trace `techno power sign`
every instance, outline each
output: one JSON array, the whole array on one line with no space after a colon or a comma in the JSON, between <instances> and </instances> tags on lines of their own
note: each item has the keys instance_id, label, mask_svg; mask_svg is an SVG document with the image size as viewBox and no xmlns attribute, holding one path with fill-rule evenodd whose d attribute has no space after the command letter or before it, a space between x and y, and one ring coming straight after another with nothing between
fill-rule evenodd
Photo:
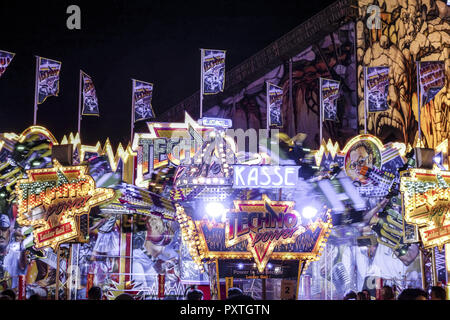
<instances>
[{"instance_id":1,"label":"techno power sign","mask_svg":"<svg viewBox=\"0 0 450 320\"><path fill-rule=\"evenodd\" d=\"M450 172L436 168L432 170L418 169L412 169L402 174L400 189L403 194L405 221L419 226L419 230L424 247L427 248L436 246L441 247L445 244L450 242Z\"/></svg>"},{"instance_id":2,"label":"techno power sign","mask_svg":"<svg viewBox=\"0 0 450 320\"><path fill-rule=\"evenodd\" d=\"M115 193L113 189L95 187L95 182L92 177L86 174L87 166L70 166L64 167L54 160L54 167L50 168L27 170L28 179L19 180L16 186L16 191L18 195L18 216L17 221L20 225L33 226L35 247L40 248L49 246L56 250L59 244L73 240L79 236L80 232L76 217L85 214L89 214L91 208L113 199Z\"/></svg>"},{"instance_id":3,"label":"techno power sign","mask_svg":"<svg viewBox=\"0 0 450 320\"><path fill-rule=\"evenodd\" d=\"M264 194L261 201L234 201L235 209L230 211L227 215L225 231L225 243L226 247L231 247L243 241L248 241L247 249L252 255L256 263L259 272L263 272L276 246L283 244L294 243L299 235L306 231L306 227L302 226L300 216L293 209L295 201L272 201Z\"/></svg>"},{"instance_id":4,"label":"techno power sign","mask_svg":"<svg viewBox=\"0 0 450 320\"><path fill-rule=\"evenodd\" d=\"M274 166L268 165L264 166L238 165L234 165L234 179L233 188L293 188L297 187L299 166Z\"/></svg>"}]
</instances>

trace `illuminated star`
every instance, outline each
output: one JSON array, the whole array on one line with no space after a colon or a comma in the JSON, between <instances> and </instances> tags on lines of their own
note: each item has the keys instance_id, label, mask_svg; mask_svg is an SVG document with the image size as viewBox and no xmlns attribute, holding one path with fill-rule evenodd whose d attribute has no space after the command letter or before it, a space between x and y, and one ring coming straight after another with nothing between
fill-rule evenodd
<instances>
[{"instance_id":1,"label":"illuminated star","mask_svg":"<svg viewBox=\"0 0 450 320\"><path fill-rule=\"evenodd\" d=\"M234 213L244 212L249 213L254 212L271 214L271 216L277 216L282 213L284 214L293 213L297 218L297 223L293 228L289 228L290 234L284 227L281 231L279 228L262 228L256 233L251 230L242 235L233 236L229 234L230 226L230 222L233 223L229 218L226 223L226 247L231 247L243 241L247 241L247 249L252 255L256 263L259 272L263 272L276 246L284 244L294 243L299 235L306 231L306 228L301 225L300 217L293 209L295 201L272 201L264 194L261 200L257 201L253 200L241 201L234 201L235 208ZM265 241L259 241L254 245L254 241L261 240L261 235L270 233L275 236L269 238ZM285 231L288 237L281 236Z\"/></svg>"}]
</instances>

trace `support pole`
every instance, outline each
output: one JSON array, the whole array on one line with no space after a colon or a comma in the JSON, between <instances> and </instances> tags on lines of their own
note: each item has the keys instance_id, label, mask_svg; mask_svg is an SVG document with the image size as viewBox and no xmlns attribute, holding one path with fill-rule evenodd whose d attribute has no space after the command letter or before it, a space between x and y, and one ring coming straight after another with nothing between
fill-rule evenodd
<instances>
[{"instance_id":1,"label":"support pole","mask_svg":"<svg viewBox=\"0 0 450 320\"><path fill-rule=\"evenodd\" d=\"M36 56L36 62L35 81L35 86L34 105L34 110L33 125L36 125L37 121L38 102L38 83L39 76L38 78L39 71L39 57Z\"/></svg>"},{"instance_id":2,"label":"support pole","mask_svg":"<svg viewBox=\"0 0 450 320\"><path fill-rule=\"evenodd\" d=\"M328 273L328 261L327 246L325 245L324 255L325 261L325 279L324 277L325 285L325 300L328 300L328 281L327 277Z\"/></svg>"},{"instance_id":3,"label":"support pole","mask_svg":"<svg viewBox=\"0 0 450 320\"><path fill-rule=\"evenodd\" d=\"M436 258L435 249L436 251L438 249L435 247L432 248L431 249L431 260L432 274L431 272L432 278L432 286L436 286L438 281L436 265Z\"/></svg>"},{"instance_id":4,"label":"support pole","mask_svg":"<svg viewBox=\"0 0 450 320\"><path fill-rule=\"evenodd\" d=\"M266 278L263 278L262 281L262 300L267 300L267 287Z\"/></svg>"},{"instance_id":5,"label":"support pole","mask_svg":"<svg viewBox=\"0 0 450 320\"><path fill-rule=\"evenodd\" d=\"M425 265L426 259L425 254L420 249L419 255L420 265L422 277L421 276L422 284L422 288L425 289L426 287L426 283L427 283L426 279L426 275L425 271L426 271Z\"/></svg>"},{"instance_id":6,"label":"support pole","mask_svg":"<svg viewBox=\"0 0 450 320\"><path fill-rule=\"evenodd\" d=\"M332 272L333 268L333 260L334 259L330 258L330 300L333 300L333 270Z\"/></svg>"},{"instance_id":7,"label":"support pole","mask_svg":"<svg viewBox=\"0 0 450 320\"><path fill-rule=\"evenodd\" d=\"M134 113L135 105L135 94L134 96L135 88L135 81L136 80L132 79L132 100L131 117L131 126L130 143L134 142L133 141L134 128L135 118L135 111Z\"/></svg>"},{"instance_id":8,"label":"support pole","mask_svg":"<svg viewBox=\"0 0 450 320\"><path fill-rule=\"evenodd\" d=\"M79 82L79 87L78 106L78 120L77 125L78 123L77 130L77 131L81 139L81 121L82 117L81 113L82 97L82 72L80 69Z\"/></svg>"},{"instance_id":9,"label":"support pole","mask_svg":"<svg viewBox=\"0 0 450 320\"><path fill-rule=\"evenodd\" d=\"M79 263L79 252L80 244L76 243L74 244L70 244L70 279L67 297L68 300L77 300L77 296L80 278L80 271L78 263Z\"/></svg>"},{"instance_id":10,"label":"support pole","mask_svg":"<svg viewBox=\"0 0 450 320\"><path fill-rule=\"evenodd\" d=\"M202 119L203 101L203 93L204 89L203 84L203 71L204 55L204 51L203 49L199 49L201 50L201 56L200 75L200 108L199 119Z\"/></svg>"},{"instance_id":11,"label":"support pole","mask_svg":"<svg viewBox=\"0 0 450 320\"><path fill-rule=\"evenodd\" d=\"M270 105L269 86L269 83L270 82L266 81L266 124L267 138L269 138L271 136L269 132L269 127L270 109L269 107Z\"/></svg>"},{"instance_id":12,"label":"support pole","mask_svg":"<svg viewBox=\"0 0 450 320\"><path fill-rule=\"evenodd\" d=\"M450 294L450 286L449 282L450 278L450 244L445 244L444 246L445 254L445 258L446 276L446 283L445 287L447 295L447 300L449 300Z\"/></svg>"},{"instance_id":13,"label":"support pole","mask_svg":"<svg viewBox=\"0 0 450 320\"><path fill-rule=\"evenodd\" d=\"M367 67L364 67L364 133L367 134L367 125L368 109L368 105L367 86Z\"/></svg>"},{"instance_id":14,"label":"support pole","mask_svg":"<svg viewBox=\"0 0 450 320\"><path fill-rule=\"evenodd\" d=\"M322 89L322 85L323 81L322 78L319 78L319 83L320 81L319 87L320 93L319 91L320 103L319 108L320 120L319 118L320 124L320 129L319 144L319 148L322 143L323 135L322 130L323 132L323 104Z\"/></svg>"},{"instance_id":15,"label":"support pole","mask_svg":"<svg viewBox=\"0 0 450 320\"><path fill-rule=\"evenodd\" d=\"M59 300L59 288L60 282L59 278L60 272L60 246L58 245L57 249L57 253L56 270L56 275L55 292L55 300Z\"/></svg>"},{"instance_id":16,"label":"support pole","mask_svg":"<svg viewBox=\"0 0 450 320\"><path fill-rule=\"evenodd\" d=\"M422 100L422 96L420 88L420 63L418 60L416 63L417 83L417 92L418 112L418 140L420 144L419 146L423 146L421 144L421 135L422 137L421 130L421 112Z\"/></svg>"},{"instance_id":17,"label":"support pole","mask_svg":"<svg viewBox=\"0 0 450 320\"><path fill-rule=\"evenodd\" d=\"M294 110L293 103L293 90L292 86L293 86L292 76L292 72L293 62L291 57L289 60L289 102L287 110L289 110L288 115L285 122L282 123L288 123L287 126L287 131L285 132L289 132L289 122L287 121L288 117L293 117L294 121L293 122L293 132L296 132L296 111ZM292 114L289 113L292 112Z\"/></svg>"}]
</instances>

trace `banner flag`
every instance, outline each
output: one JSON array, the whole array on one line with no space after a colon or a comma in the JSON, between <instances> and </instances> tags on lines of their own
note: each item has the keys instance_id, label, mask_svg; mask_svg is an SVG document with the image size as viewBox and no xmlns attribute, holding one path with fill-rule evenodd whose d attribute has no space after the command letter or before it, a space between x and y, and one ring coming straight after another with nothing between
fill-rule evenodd
<instances>
[{"instance_id":1,"label":"banner flag","mask_svg":"<svg viewBox=\"0 0 450 320\"><path fill-rule=\"evenodd\" d=\"M6 70L13 58L14 58L15 54L10 52L0 50L0 78Z\"/></svg>"},{"instance_id":2,"label":"banner flag","mask_svg":"<svg viewBox=\"0 0 450 320\"><path fill-rule=\"evenodd\" d=\"M380 66L382 67L367 67L367 75L365 89L367 90L368 112L376 112L385 111L389 109L387 98L388 98L389 80L388 76L389 72L389 67Z\"/></svg>"},{"instance_id":3,"label":"banner flag","mask_svg":"<svg viewBox=\"0 0 450 320\"><path fill-rule=\"evenodd\" d=\"M444 61L429 61L427 62L419 62L420 91L422 98L422 106L430 102L440 90L444 87L445 81L445 71L444 73L445 66Z\"/></svg>"},{"instance_id":4,"label":"banner flag","mask_svg":"<svg viewBox=\"0 0 450 320\"><path fill-rule=\"evenodd\" d=\"M202 81L202 94L216 94L224 91L225 77L225 60L226 50L219 50L201 49Z\"/></svg>"},{"instance_id":5,"label":"banner flag","mask_svg":"<svg viewBox=\"0 0 450 320\"><path fill-rule=\"evenodd\" d=\"M321 107L323 111L323 120L337 121L337 101L339 96L339 92L340 82L335 80L321 78L320 92L322 105Z\"/></svg>"},{"instance_id":6,"label":"banner flag","mask_svg":"<svg viewBox=\"0 0 450 320\"><path fill-rule=\"evenodd\" d=\"M269 82L266 82L267 92L266 98L267 100L267 108L268 126L282 127L282 116L281 111L283 95L283 89L280 87L273 84Z\"/></svg>"},{"instance_id":7,"label":"banner flag","mask_svg":"<svg viewBox=\"0 0 450 320\"><path fill-rule=\"evenodd\" d=\"M61 62L41 57L38 57L37 84L38 98L36 103L41 104L45 101L47 97L52 96L58 96L59 90L59 76L61 68Z\"/></svg>"},{"instance_id":8,"label":"banner flag","mask_svg":"<svg viewBox=\"0 0 450 320\"><path fill-rule=\"evenodd\" d=\"M133 102L134 118L134 122L151 118L155 118L155 114L151 103L152 99L153 89L153 83L144 82L139 80L133 80Z\"/></svg>"},{"instance_id":9,"label":"banner flag","mask_svg":"<svg viewBox=\"0 0 450 320\"><path fill-rule=\"evenodd\" d=\"M91 77L83 72L81 70L82 76L82 102L83 106L82 111L82 115L90 115L99 116L98 99L97 101L96 91Z\"/></svg>"}]
</instances>

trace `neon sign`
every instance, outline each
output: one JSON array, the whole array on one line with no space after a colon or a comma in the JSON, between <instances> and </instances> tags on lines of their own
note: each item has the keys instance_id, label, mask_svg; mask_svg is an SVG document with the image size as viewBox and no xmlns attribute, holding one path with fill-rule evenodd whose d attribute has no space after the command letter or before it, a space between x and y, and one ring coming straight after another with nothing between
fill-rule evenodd
<instances>
[{"instance_id":1,"label":"neon sign","mask_svg":"<svg viewBox=\"0 0 450 320\"><path fill-rule=\"evenodd\" d=\"M402 174L400 189L403 195L405 221L419 226L419 231L425 248L437 246L441 247L446 243L450 243L450 172L440 170L436 168L432 170L418 169L412 169Z\"/></svg>"},{"instance_id":2,"label":"neon sign","mask_svg":"<svg viewBox=\"0 0 450 320\"><path fill-rule=\"evenodd\" d=\"M257 265L258 271L263 272L268 261L275 247L282 244L286 244L295 242L297 236L306 231L305 227L301 225L301 218L293 209L295 202L291 201L271 201L267 196L263 195L263 199L259 201L234 201L235 209L228 214L225 231L226 240L225 245L230 247L244 241L248 242L247 249L252 255Z\"/></svg>"},{"instance_id":3,"label":"neon sign","mask_svg":"<svg viewBox=\"0 0 450 320\"><path fill-rule=\"evenodd\" d=\"M238 165L234 165L234 181L233 188L293 188L297 187L299 166L260 166Z\"/></svg>"},{"instance_id":4,"label":"neon sign","mask_svg":"<svg viewBox=\"0 0 450 320\"><path fill-rule=\"evenodd\" d=\"M87 166L70 166L64 167L55 160L53 168L27 170L28 179L19 180L16 186L16 190L18 197L18 216L17 221L20 225L33 226L35 247L40 248L49 246L55 249L62 243L74 240L80 235L79 225L76 218L84 214L89 214L91 208L113 199L115 193L113 189L101 188L96 188L94 179L86 174Z\"/></svg>"}]
</instances>

